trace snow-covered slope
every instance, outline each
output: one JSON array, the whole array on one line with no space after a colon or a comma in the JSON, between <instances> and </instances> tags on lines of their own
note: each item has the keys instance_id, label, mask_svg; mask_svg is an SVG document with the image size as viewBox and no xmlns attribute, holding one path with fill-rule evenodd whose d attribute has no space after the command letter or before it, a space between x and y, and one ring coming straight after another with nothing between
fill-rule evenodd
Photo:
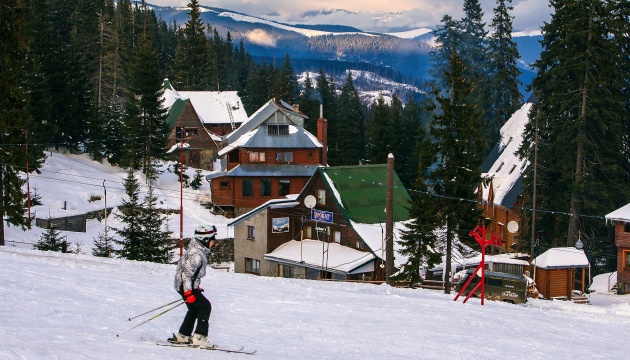
<instances>
[{"instance_id":1,"label":"snow-covered slope","mask_svg":"<svg viewBox=\"0 0 630 360\"><path fill-rule=\"evenodd\" d=\"M239 345L258 350L255 359L581 359L627 359L627 352L623 345L630 315L630 296L592 294L591 305L580 305L564 301L530 300L525 306L487 301L483 307L477 299L453 301L454 296L431 290L392 288L386 285L326 282L279 278L265 278L210 269L201 284L211 302L210 337L216 344ZM172 287L175 266L87 256L44 252L0 246L0 359L11 359L82 359L244 359L248 356L199 350L155 346L155 341L164 339L178 329L186 309L181 306L131 331L126 331L165 309L128 321L128 318L178 299Z\"/></svg>"}]
</instances>

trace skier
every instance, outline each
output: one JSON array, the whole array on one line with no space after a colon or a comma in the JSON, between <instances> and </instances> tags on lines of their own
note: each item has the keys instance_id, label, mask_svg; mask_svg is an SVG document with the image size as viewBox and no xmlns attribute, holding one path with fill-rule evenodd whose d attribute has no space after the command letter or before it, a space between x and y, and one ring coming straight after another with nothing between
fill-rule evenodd
<instances>
[{"instance_id":1,"label":"skier","mask_svg":"<svg viewBox=\"0 0 630 360\"><path fill-rule=\"evenodd\" d=\"M215 346L209 342L207 337L209 327L208 323L211 311L211 305L209 301L203 294L203 289L199 288L201 279L206 273L207 259L206 255L210 252L215 243L215 238L217 230L215 226L207 226L201 225L195 231L195 236L190 242L185 252L178 262L175 279L175 289L182 297L186 303L188 310L178 333L168 340L174 343L184 343L206 348L212 348ZM191 334L196 321L197 323L194 334Z\"/></svg>"}]
</instances>

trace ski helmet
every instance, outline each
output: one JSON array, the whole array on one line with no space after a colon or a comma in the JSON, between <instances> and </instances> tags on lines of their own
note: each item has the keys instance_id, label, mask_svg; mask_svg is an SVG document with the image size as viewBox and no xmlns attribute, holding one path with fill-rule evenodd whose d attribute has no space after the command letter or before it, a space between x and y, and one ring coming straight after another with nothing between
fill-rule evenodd
<instances>
[{"instance_id":1,"label":"ski helmet","mask_svg":"<svg viewBox=\"0 0 630 360\"><path fill-rule=\"evenodd\" d=\"M201 225L195 229L195 238L205 246L208 247L211 240L214 240L217 232L215 225L211 226Z\"/></svg>"}]
</instances>

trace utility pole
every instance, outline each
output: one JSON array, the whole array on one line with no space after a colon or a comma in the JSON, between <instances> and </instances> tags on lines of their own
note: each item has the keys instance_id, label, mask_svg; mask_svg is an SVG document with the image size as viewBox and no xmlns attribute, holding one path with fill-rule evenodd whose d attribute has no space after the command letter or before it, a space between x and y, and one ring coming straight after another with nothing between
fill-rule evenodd
<instances>
[{"instance_id":1,"label":"utility pole","mask_svg":"<svg viewBox=\"0 0 630 360\"><path fill-rule=\"evenodd\" d=\"M534 149L533 178L533 188L532 211L532 224L531 235L530 254L530 258L532 262L535 258L535 253L536 231L536 201L537 193L536 195L537 181L537 158L538 136L538 111L536 115L535 126ZM535 275L536 269L535 264L532 269L533 278L535 282Z\"/></svg>"},{"instance_id":2,"label":"utility pole","mask_svg":"<svg viewBox=\"0 0 630 360\"><path fill-rule=\"evenodd\" d=\"M393 189L394 183L393 179L394 165L394 155L390 153L387 160L386 198L386 252L386 283L391 286L394 286L394 281L391 277L394 272L393 236Z\"/></svg>"},{"instance_id":3,"label":"utility pole","mask_svg":"<svg viewBox=\"0 0 630 360\"><path fill-rule=\"evenodd\" d=\"M181 258L183 255L183 170L183 148L184 144L185 128L181 126L180 131L180 162L179 166L180 178L180 235L179 247L180 252L179 254Z\"/></svg>"}]
</instances>

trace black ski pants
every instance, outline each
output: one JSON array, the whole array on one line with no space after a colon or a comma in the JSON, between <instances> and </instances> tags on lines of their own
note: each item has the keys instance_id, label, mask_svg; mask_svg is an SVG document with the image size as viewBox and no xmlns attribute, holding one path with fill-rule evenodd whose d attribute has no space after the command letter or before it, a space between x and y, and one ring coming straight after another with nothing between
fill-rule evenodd
<instances>
[{"instance_id":1,"label":"black ski pants","mask_svg":"<svg viewBox=\"0 0 630 360\"><path fill-rule=\"evenodd\" d=\"M179 331L180 334L187 336L191 336L196 320L197 324L195 330L195 334L200 334L206 336L208 335L209 327L208 323L211 311L211 304L199 289L193 289L192 293L197 300L191 304L186 303L188 310ZM183 296L183 291L179 291L180 295L185 299Z\"/></svg>"}]
</instances>

